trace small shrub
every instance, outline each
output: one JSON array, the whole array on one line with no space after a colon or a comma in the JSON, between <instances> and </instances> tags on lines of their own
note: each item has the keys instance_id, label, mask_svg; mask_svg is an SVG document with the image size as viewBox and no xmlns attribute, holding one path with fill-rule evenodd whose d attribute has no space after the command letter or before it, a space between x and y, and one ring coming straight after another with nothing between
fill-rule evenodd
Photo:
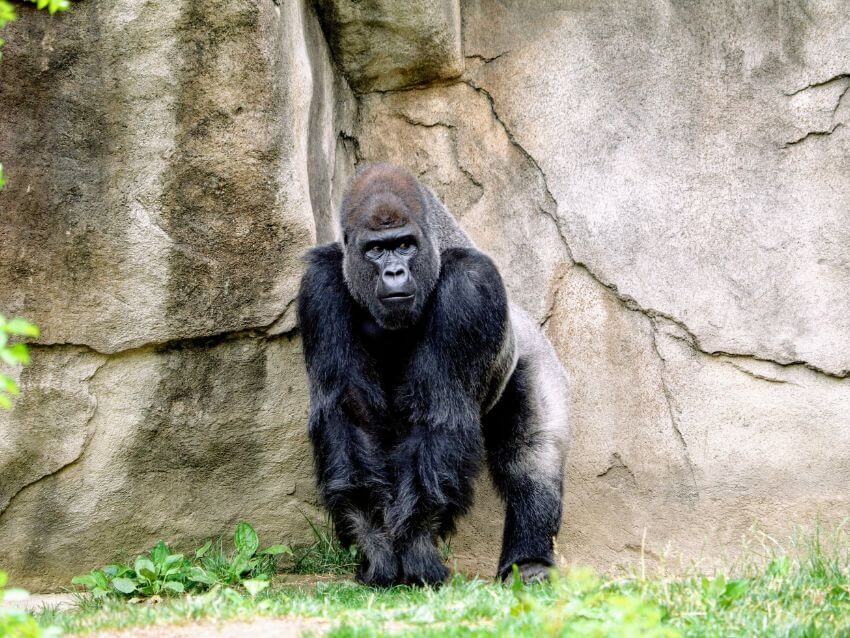
<instances>
[{"instance_id":1,"label":"small shrub","mask_svg":"<svg viewBox=\"0 0 850 638\"><path fill-rule=\"evenodd\" d=\"M239 522L234 535L234 551L228 554L224 551L220 539L215 549L211 553L212 544L210 540L194 554L197 564L192 567L189 574L190 579L202 585L233 585L242 584L252 595L266 587L271 576L275 573L277 556L281 554L293 555L291 549L285 545L273 545L263 550L259 551L259 539L254 529L247 522Z\"/></svg>"},{"instance_id":2,"label":"small shrub","mask_svg":"<svg viewBox=\"0 0 850 638\"><path fill-rule=\"evenodd\" d=\"M188 570L190 566L183 555L173 553L164 542L160 542L146 554L139 555L131 565L117 563L93 570L88 574L78 576L72 579L72 583L86 587L95 598L104 598L112 594L120 594L142 596L151 596L169 593L181 593L185 591L188 579Z\"/></svg>"},{"instance_id":3,"label":"small shrub","mask_svg":"<svg viewBox=\"0 0 850 638\"><path fill-rule=\"evenodd\" d=\"M253 595L265 588L276 569L276 555L292 552L286 545L273 545L259 552L259 539L253 527L245 522L239 522L234 537L235 550L229 554L225 553L220 540L216 551L211 540L194 551L192 558L187 558L183 553L174 553L162 540L147 553L138 556L132 564L115 563L73 578L72 583L84 587L96 599L104 599L108 597L145 597L178 594L188 591L205 591L222 585L240 585Z\"/></svg>"},{"instance_id":4,"label":"small shrub","mask_svg":"<svg viewBox=\"0 0 850 638\"><path fill-rule=\"evenodd\" d=\"M529 590L522 588L516 570L512 582L517 601L511 610L511 614L518 622L519 635L540 635L597 638L677 638L682 634L666 622L665 613L656 605L637 593L627 592L608 587L602 579L589 569L572 569L562 576L552 572L552 599L544 602L536 593L535 585Z\"/></svg>"}]
</instances>

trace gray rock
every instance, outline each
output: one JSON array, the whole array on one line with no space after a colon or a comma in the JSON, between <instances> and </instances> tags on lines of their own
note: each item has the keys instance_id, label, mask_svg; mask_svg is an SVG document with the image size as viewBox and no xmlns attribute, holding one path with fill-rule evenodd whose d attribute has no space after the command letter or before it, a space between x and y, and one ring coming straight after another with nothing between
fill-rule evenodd
<instances>
[{"instance_id":1,"label":"gray rock","mask_svg":"<svg viewBox=\"0 0 850 638\"><path fill-rule=\"evenodd\" d=\"M51 21L28 13L10 26L0 82L4 86L0 141L10 185L0 195L0 224L8 234L0 245L0 280L27 283L0 289L0 306L8 313L24 313L43 328L43 343L75 343L108 353L152 343L268 326L281 316L296 294L302 252L315 241L313 207L329 208L351 169L353 155L338 135L354 115L352 95L334 69L314 14L297 2L284 3L211 0L200 2L121 2L88 2Z\"/></svg>"},{"instance_id":2,"label":"gray rock","mask_svg":"<svg viewBox=\"0 0 850 638\"><path fill-rule=\"evenodd\" d=\"M458 0L314 0L336 60L355 90L359 92L394 89L459 76L463 70L460 9Z\"/></svg>"}]
</instances>

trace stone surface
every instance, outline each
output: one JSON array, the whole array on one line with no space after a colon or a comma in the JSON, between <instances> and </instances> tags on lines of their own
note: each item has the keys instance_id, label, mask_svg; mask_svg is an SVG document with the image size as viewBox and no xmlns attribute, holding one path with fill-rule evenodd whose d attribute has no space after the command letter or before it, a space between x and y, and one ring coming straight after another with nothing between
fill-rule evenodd
<instances>
[{"instance_id":1,"label":"stone surface","mask_svg":"<svg viewBox=\"0 0 850 638\"><path fill-rule=\"evenodd\" d=\"M155 342L268 326L281 315L296 293L302 252L315 241L312 207L330 207L332 176L338 169L345 178L345 157L337 157L338 133L354 108L350 93L335 73L315 15L299 3L208 0L194 2L122 0L117 2L87 2L50 21L28 11L10 27L5 62L0 68L3 108L0 112L0 141L10 185L0 196L0 224L6 234L0 248L0 280L21 283L0 289L0 306L8 313L23 312L42 327L45 343L75 343L110 353Z\"/></svg>"},{"instance_id":2,"label":"stone surface","mask_svg":"<svg viewBox=\"0 0 850 638\"><path fill-rule=\"evenodd\" d=\"M442 197L474 240L499 264L511 296L542 324L570 373L573 441L565 487L565 518L557 543L562 560L609 569L641 559L660 560L667 553L706 565L733 553L753 525L780 539L798 525L850 516L846 479L850 471L850 128L850 8L836 0L809 4L724 1L707 4L465 0L462 51L455 3L316 2L322 20L306 2L92 0L51 21L22 7L23 18L9 28L0 73L0 153L11 182L0 201L0 308L6 314L25 314L44 328L32 366L18 373L25 393L11 413L0 413L0 566L31 589L58 588L111 553L139 552L161 538L184 546L250 519L269 542L306 540L310 534L300 510L319 521L306 434L307 390L292 304L307 246L336 237L336 206L356 161L394 161L407 165ZM452 543L458 567L491 577L501 536L502 511L484 476L475 507Z\"/></svg>"},{"instance_id":3,"label":"stone surface","mask_svg":"<svg viewBox=\"0 0 850 638\"><path fill-rule=\"evenodd\" d=\"M85 432L85 441L64 458L61 472L53 459L14 492L0 515L0 562L13 580L38 591L68 584L69 576L86 571L110 554L140 552L162 539L183 546L231 532L239 520L251 520L264 542L306 542L311 538L303 515L319 520L304 427L307 390L299 339L284 335L266 340L249 336L203 340L197 343L147 348L110 357L92 373L92 364L78 348L66 346L38 349L33 354L47 367L52 360L69 377L83 378L62 397L58 388L25 383L27 398L19 407L71 400L77 395L96 398L94 411L67 412L62 426L68 433ZM45 373L33 367L25 372L44 383ZM5 427L30 428L29 424L14 420Z\"/></svg>"},{"instance_id":4,"label":"stone surface","mask_svg":"<svg viewBox=\"0 0 850 638\"><path fill-rule=\"evenodd\" d=\"M362 92L372 90L386 90L460 76L463 68L461 37L461 14L458 0L314 0L321 18L336 60L355 90Z\"/></svg>"},{"instance_id":5,"label":"stone surface","mask_svg":"<svg viewBox=\"0 0 850 638\"><path fill-rule=\"evenodd\" d=\"M845 124L850 113L850 32L846 2L815 2L810 9L794 3L726 2L682 6L661 1L648 4L591 2L578 10L573 2L543 3L476 1L464 5L465 47L473 61L496 58L469 71L470 81L486 90L515 138L537 161L555 198L574 258L643 307L683 322L705 351L746 354L783 363L799 361L843 377L850 371L850 288L846 285L850 276L850 135Z\"/></svg>"},{"instance_id":6,"label":"stone surface","mask_svg":"<svg viewBox=\"0 0 850 638\"><path fill-rule=\"evenodd\" d=\"M305 431L307 396L299 343L291 334L302 253L316 240L316 221L337 205L355 158L350 132L356 105L345 79L337 72L316 15L306 2L167 2L85 2L53 20L21 7L21 19L10 26L0 72L0 148L10 185L0 195L0 307L7 315L24 314L41 326L43 337L21 379L24 394L12 412L0 415L0 564L16 582L35 588L65 587L72 574L91 567L107 553L140 551L160 537L184 544L226 532L239 519L250 519L266 539L306 538L309 531L299 508L317 520Z\"/></svg>"}]
</instances>

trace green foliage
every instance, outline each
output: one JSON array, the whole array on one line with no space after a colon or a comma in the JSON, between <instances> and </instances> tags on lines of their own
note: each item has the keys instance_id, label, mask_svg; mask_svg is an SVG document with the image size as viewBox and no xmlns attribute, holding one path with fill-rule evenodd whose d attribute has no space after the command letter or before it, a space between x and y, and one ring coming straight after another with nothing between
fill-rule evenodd
<instances>
[{"instance_id":1,"label":"green foliage","mask_svg":"<svg viewBox=\"0 0 850 638\"><path fill-rule=\"evenodd\" d=\"M543 599L525 591L516 573L513 579L513 589L517 599L510 612L520 635L570 636L593 638L676 638L682 634L666 623L666 616L656 604L637 594L607 587L605 582L589 569L575 569L561 577L553 573L552 589L554 596L549 599Z\"/></svg>"},{"instance_id":2,"label":"green foliage","mask_svg":"<svg viewBox=\"0 0 850 638\"><path fill-rule=\"evenodd\" d=\"M333 574L344 575L351 574L357 566L358 560L357 550L355 546L343 547L337 539L331 520L327 518L324 524L316 524L301 512L310 527L314 538L313 542L305 546L291 548L295 563L286 571L302 574Z\"/></svg>"},{"instance_id":3,"label":"green foliage","mask_svg":"<svg viewBox=\"0 0 850 638\"><path fill-rule=\"evenodd\" d=\"M188 591L204 591L223 585L240 585L253 595L265 588L276 569L276 555L292 552L285 545L273 545L259 552L259 539L254 529L247 522L240 522L236 529L233 552L225 553L220 540L215 549L211 540L195 550L190 559L181 553L174 553L162 540L146 554L138 555L132 564L115 563L73 578L71 583L85 587L94 598L102 600L111 597L125 597L138 598L178 594Z\"/></svg>"},{"instance_id":4,"label":"green foliage","mask_svg":"<svg viewBox=\"0 0 850 638\"><path fill-rule=\"evenodd\" d=\"M4 589L7 582L7 574L0 570L0 637L19 638L51 638L60 635L60 630L55 627L42 628L32 615L22 609L3 606L4 601L11 602L25 599L29 595L22 589Z\"/></svg>"},{"instance_id":5,"label":"green foliage","mask_svg":"<svg viewBox=\"0 0 850 638\"><path fill-rule=\"evenodd\" d=\"M89 574L81 575L73 578L72 583L86 587L95 598L104 598L110 595L133 595L139 597L144 597L184 592L188 581L187 574L189 566L183 555L174 553L161 541L146 554L137 556L132 566L122 563L111 564L99 569L92 570Z\"/></svg>"},{"instance_id":6,"label":"green foliage","mask_svg":"<svg viewBox=\"0 0 850 638\"><path fill-rule=\"evenodd\" d=\"M0 361L8 365L27 365L30 361L29 353L25 342L10 343L10 338L15 336L34 337L39 337L39 329L34 325L21 318L9 320L0 314ZM12 403L11 397L18 395L20 390L15 380L6 374L0 373L0 408L9 409Z\"/></svg>"},{"instance_id":7,"label":"green foliage","mask_svg":"<svg viewBox=\"0 0 850 638\"><path fill-rule=\"evenodd\" d=\"M193 567L190 577L198 583L208 585L220 584L231 585L242 584L252 595L268 587L268 581L275 572L277 556L283 554L292 555L292 551L287 545L273 545L259 552L259 539L254 529L247 522L239 522L234 535L234 550L228 554L223 548L220 539L214 548L210 541L196 552L197 564Z\"/></svg>"},{"instance_id":8,"label":"green foliage","mask_svg":"<svg viewBox=\"0 0 850 638\"><path fill-rule=\"evenodd\" d=\"M842 528L831 538L807 536L788 549L749 551L726 571L709 574L683 572L679 566L669 575L662 565L650 576L603 578L587 570L570 570L552 582L525 586L517 581L508 585L458 576L441 588L397 587L377 590L345 580L267 589L255 595L224 585L197 596L164 599L159 605L128 605L126 599L110 597L98 608L48 615L43 618L71 632L91 632L101 629L176 622L181 623L207 617L223 619L265 616L293 619L324 636L329 619L334 623L330 636L343 637L364 636L499 637L535 638L539 636L589 637L685 636L704 637L749 636L769 638L850 636L850 535Z\"/></svg>"}]
</instances>

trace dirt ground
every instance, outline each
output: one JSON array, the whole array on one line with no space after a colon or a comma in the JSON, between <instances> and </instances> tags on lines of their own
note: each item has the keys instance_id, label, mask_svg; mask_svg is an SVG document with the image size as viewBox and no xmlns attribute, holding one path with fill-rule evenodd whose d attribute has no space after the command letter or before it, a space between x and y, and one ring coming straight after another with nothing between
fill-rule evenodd
<instances>
[{"instance_id":1,"label":"dirt ground","mask_svg":"<svg viewBox=\"0 0 850 638\"><path fill-rule=\"evenodd\" d=\"M329 621L318 619L271 618L247 621L197 622L189 624L152 626L115 631L111 630L88 634L92 638L297 638L305 633L322 634L330 628Z\"/></svg>"}]
</instances>

